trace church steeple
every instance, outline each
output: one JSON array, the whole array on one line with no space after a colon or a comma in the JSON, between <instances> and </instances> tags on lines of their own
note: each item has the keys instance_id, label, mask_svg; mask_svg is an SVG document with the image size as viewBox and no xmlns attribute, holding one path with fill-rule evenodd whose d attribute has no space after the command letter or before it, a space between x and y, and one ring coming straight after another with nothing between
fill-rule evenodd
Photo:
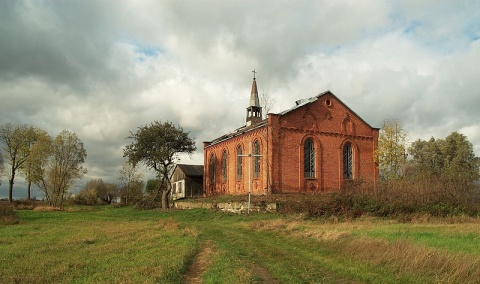
<instances>
[{"instance_id":1,"label":"church steeple","mask_svg":"<svg viewBox=\"0 0 480 284\"><path fill-rule=\"evenodd\" d=\"M256 80L256 76L255 76L257 72L253 70L254 75L253 80L250 98L249 107L248 105L247 110L246 125L249 126L254 125L262 121L262 107L260 106L257 87Z\"/></svg>"}]
</instances>

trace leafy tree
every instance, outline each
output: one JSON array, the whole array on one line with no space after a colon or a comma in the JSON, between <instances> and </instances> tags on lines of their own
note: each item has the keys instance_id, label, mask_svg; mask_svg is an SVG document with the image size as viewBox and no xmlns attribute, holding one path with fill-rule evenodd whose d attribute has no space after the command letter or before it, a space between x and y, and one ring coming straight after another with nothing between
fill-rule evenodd
<instances>
[{"instance_id":1,"label":"leafy tree","mask_svg":"<svg viewBox=\"0 0 480 284\"><path fill-rule=\"evenodd\" d=\"M0 140L3 144L3 148L8 160L10 167L8 171L9 189L9 201L13 202L13 187L17 171L23 167L29 155L31 146L35 140L35 133L33 127L25 124L21 125L15 125L11 123L0 125Z\"/></svg>"},{"instance_id":2,"label":"leafy tree","mask_svg":"<svg viewBox=\"0 0 480 284\"><path fill-rule=\"evenodd\" d=\"M145 186L146 192L147 194L153 197L154 201L158 201L158 196L159 188L163 188L166 186L164 182L162 185L162 180L158 179L149 179L146 184L146 188Z\"/></svg>"},{"instance_id":3,"label":"leafy tree","mask_svg":"<svg viewBox=\"0 0 480 284\"><path fill-rule=\"evenodd\" d=\"M469 142L466 136L457 132L453 132L442 141L441 147L444 158L444 179L455 182L459 181L462 183L467 183L475 181L480 178L480 174L479 170L480 162L479 158L475 156L473 149L473 145Z\"/></svg>"},{"instance_id":4,"label":"leafy tree","mask_svg":"<svg viewBox=\"0 0 480 284\"><path fill-rule=\"evenodd\" d=\"M473 150L473 146L468 140L466 136L457 132L453 132L444 139L439 139L435 140L433 137L428 141L416 140L408 150L412 158L410 162L414 174L419 177L440 179L445 183L458 186L465 186L472 183L480 178L480 159L476 157Z\"/></svg>"},{"instance_id":5,"label":"leafy tree","mask_svg":"<svg viewBox=\"0 0 480 284\"><path fill-rule=\"evenodd\" d=\"M442 173L443 163L443 159L440 147L438 142L432 137L429 141L425 141L420 139L412 143L408 150L411 157L410 163L410 168L409 175L418 177L423 178L430 178L428 177L440 178Z\"/></svg>"},{"instance_id":6,"label":"leafy tree","mask_svg":"<svg viewBox=\"0 0 480 284\"><path fill-rule=\"evenodd\" d=\"M144 186L144 182L142 181L143 177L142 173L138 173L138 167L128 161L125 161L120 172L119 179L121 183L119 191L119 194L121 198L123 203L128 204L133 204L142 198L143 194L142 195L142 190Z\"/></svg>"},{"instance_id":7,"label":"leafy tree","mask_svg":"<svg viewBox=\"0 0 480 284\"><path fill-rule=\"evenodd\" d=\"M82 178L86 172L83 164L87 155L83 142L79 139L75 133L64 130L54 139L47 135L41 135L32 148L32 152L35 158L32 161L32 172L31 176L32 180L45 194L47 200L51 206L59 207L63 206L63 201L66 193L76 180Z\"/></svg>"},{"instance_id":8,"label":"leafy tree","mask_svg":"<svg viewBox=\"0 0 480 284\"><path fill-rule=\"evenodd\" d=\"M104 188L101 189L98 194L100 198L104 202L108 204L112 204L111 203L115 198L119 196L119 190L117 184L113 183L106 183Z\"/></svg>"},{"instance_id":9,"label":"leafy tree","mask_svg":"<svg viewBox=\"0 0 480 284\"><path fill-rule=\"evenodd\" d=\"M124 156L134 165L141 163L145 164L149 169L154 170L158 179L162 180L162 184L166 184L166 187L159 187L157 190L162 192L162 208L169 208L168 199L171 190L171 186L169 182L169 174L178 158L178 153L185 153L192 154L196 149L194 140L189 137L189 133L184 132L182 128L176 126L169 122L162 123L155 121L149 125L139 127L136 133L131 133L130 139L134 140L131 144L126 146L124 150Z\"/></svg>"},{"instance_id":10,"label":"leafy tree","mask_svg":"<svg viewBox=\"0 0 480 284\"><path fill-rule=\"evenodd\" d=\"M32 167L34 156L32 150L34 143L42 137L48 135L47 132L39 128L33 127L32 127L30 131L31 138L31 142L28 147L29 149L29 153L27 158L24 164L23 165L20 169L24 174L27 182L27 199L30 200L31 198L32 173Z\"/></svg>"},{"instance_id":11,"label":"leafy tree","mask_svg":"<svg viewBox=\"0 0 480 284\"><path fill-rule=\"evenodd\" d=\"M383 123L378 142L378 146L377 157L381 174L382 174L385 179L397 179L403 177L407 159L406 142L408 134L403 125L399 120L394 119L392 120L385 120Z\"/></svg>"},{"instance_id":12,"label":"leafy tree","mask_svg":"<svg viewBox=\"0 0 480 284\"><path fill-rule=\"evenodd\" d=\"M76 202L87 205L93 205L97 204L100 200L105 203L110 204L117 195L118 197L118 188L116 184L104 182L102 179L91 179L86 183L84 187L79 193L76 198Z\"/></svg>"},{"instance_id":13,"label":"leafy tree","mask_svg":"<svg viewBox=\"0 0 480 284\"><path fill-rule=\"evenodd\" d=\"M76 204L85 205L97 205L98 203L98 196L96 188L92 187L90 187L86 185L73 199Z\"/></svg>"}]
</instances>

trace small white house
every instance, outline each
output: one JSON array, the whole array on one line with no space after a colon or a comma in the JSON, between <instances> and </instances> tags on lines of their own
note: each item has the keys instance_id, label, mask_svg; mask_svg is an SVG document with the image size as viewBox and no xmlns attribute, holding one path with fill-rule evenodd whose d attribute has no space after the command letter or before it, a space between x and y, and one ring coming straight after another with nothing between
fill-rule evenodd
<instances>
[{"instance_id":1,"label":"small white house","mask_svg":"<svg viewBox=\"0 0 480 284\"><path fill-rule=\"evenodd\" d=\"M198 197L203 196L203 175L204 165L197 165L177 164L174 169L172 174L170 180L172 187L172 191L171 193L173 200L190 197Z\"/></svg>"}]
</instances>

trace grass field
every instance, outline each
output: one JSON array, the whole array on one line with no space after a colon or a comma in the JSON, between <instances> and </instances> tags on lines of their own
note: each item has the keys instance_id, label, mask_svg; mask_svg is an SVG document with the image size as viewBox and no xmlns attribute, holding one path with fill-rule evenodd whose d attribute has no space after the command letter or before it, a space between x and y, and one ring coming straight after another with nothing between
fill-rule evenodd
<instances>
[{"instance_id":1,"label":"grass field","mask_svg":"<svg viewBox=\"0 0 480 284\"><path fill-rule=\"evenodd\" d=\"M104 206L96 208L76 207L60 212L46 212L27 210L16 211L20 222L13 225L0 225L0 283L7 283L480 283L480 220L471 218L455 223L440 220L405 224L389 220L371 219L366 218L348 222L337 222L333 220L304 220L295 216L286 217L274 214L233 215L203 210L163 211L138 211L132 208L117 208Z\"/></svg>"}]
</instances>

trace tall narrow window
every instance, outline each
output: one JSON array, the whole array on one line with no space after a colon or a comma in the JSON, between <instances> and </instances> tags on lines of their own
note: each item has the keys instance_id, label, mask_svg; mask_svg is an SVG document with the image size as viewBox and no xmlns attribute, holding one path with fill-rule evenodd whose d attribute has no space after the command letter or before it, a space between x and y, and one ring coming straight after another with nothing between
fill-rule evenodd
<instances>
[{"instance_id":1,"label":"tall narrow window","mask_svg":"<svg viewBox=\"0 0 480 284\"><path fill-rule=\"evenodd\" d=\"M239 145L237 148L237 165L236 172L237 180L241 180L242 178L242 159L243 161L242 152L242 147Z\"/></svg>"},{"instance_id":2,"label":"tall narrow window","mask_svg":"<svg viewBox=\"0 0 480 284\"><path fill-rule=\"evenodd\" d=\"M227 180L227 151L225 150L223 151L222 160L222 178L223 182L226 182Z\"/></svg>"},{"instance_id":3,"label":"tall narrow window","mask_svg":"<svg viewBox=\"0 0 480 284\"><path fill-rule=\"evenodd\" d=\"M344 179L353 179L353 158L352 147L350 143L346 143L343 148L343 173Z\"/></svg>"},{"instance_id":4,"label":"tall narrow window","mask_svg":"<svg viewBox=\"0 0 480 284\"><path fill-rule=\"evenodd\" d=\"M304 174L305 178L311 178L315 177L315 150L314 143L312 139L308 139L305 141L304 148Z\"/></svg>"},{"instance_id":5,"label":"tall narrow window","mask_svg":"<svg viewBox=\"0 0 480 284\"><path fill-rule=\"evenodd\" d=\"M215 156L216 155L212 154L210 159L209 176L211 184L214 184L215 182Z\"/></svg>"},{"instance_id":6,"label":"tall narrow window","mask_svg":"<svg viewBox=\"0 0 480 284\"><path fill-rule=\"evenodd\" d=\"M259 140L256 140L253 145L254 165L254 178L258 178L260 175L260 145L258 141Z\"/></svg>"}]
</instances>

